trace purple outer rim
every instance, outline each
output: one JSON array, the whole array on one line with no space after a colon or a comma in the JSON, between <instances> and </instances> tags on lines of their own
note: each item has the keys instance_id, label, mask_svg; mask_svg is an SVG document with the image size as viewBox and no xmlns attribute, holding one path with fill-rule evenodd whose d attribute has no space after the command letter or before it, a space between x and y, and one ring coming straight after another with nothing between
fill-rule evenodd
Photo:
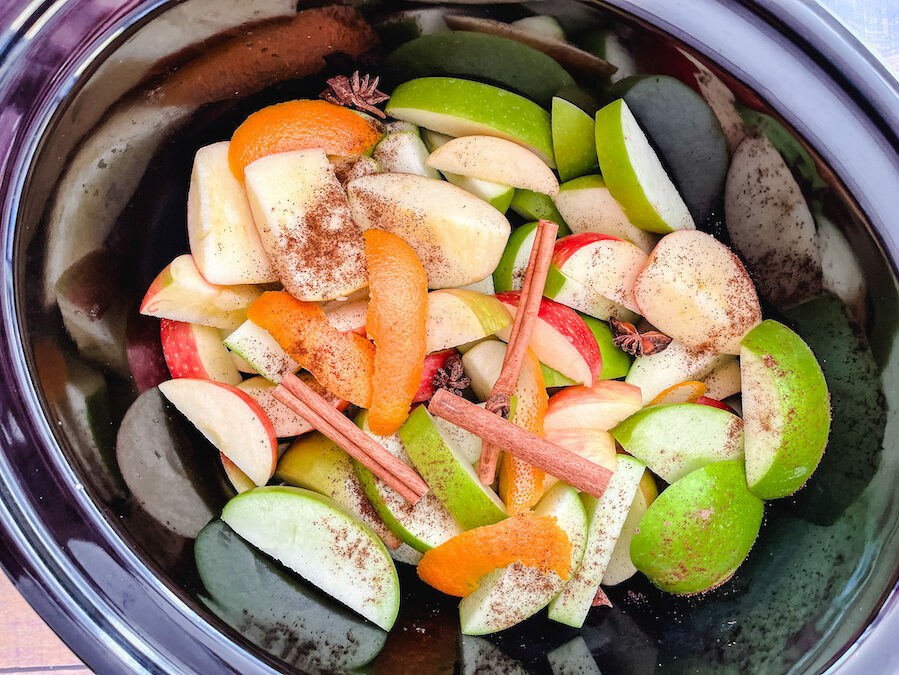
<instances>
[{"instance_id":1,"label":"purple outer rim","mask_svg":"<svg viewBox=\"0 0 899 675\"><path fill-rule=\"evenodd\" d=\"M75 83L78 67L99 46L162 4L162 0L120 0L115 3L95 2L88 12L68 13L65 32L78 38L67 45L65 35L54 36L40 53L29 52L29 41L66 13L66 1L6 0L0 8L0 237L4 254L0 264L0 489L0 563L20 591L70 647L93 669L100 672L276 672L276 663L225 638L188 606L185 594L159 580L110 526L105 513L86 495L52 435L27 369L16 306L22 291L14 285L13 236L25 171L36 149L36 140L54 107ZM654 24L713 59L764 96L817 148L841 178L869 219L894 273L899 254L896 229L887 225L899 210L899 85L882 64L836 20L810 0L692 0L687 4L666 0L613 0L602 3ZM831 665L839 674L899 671L894 641L899 632L899 588L896 570L879 612ZM790 63L759 78L739 65L752 63L744 50L765 48L789 52L803 73L795 82L814 80L819 87L826 85L833 100L831 124L849 123L865 136L865 156L853 158L853 148L830 134L826 145L816 133L827 130L803 100L802 87L790 86ZM16 72L14 57L22 58L28 55L28 73ZM741 40L728 39L727 30L741 29Z\"/></svg>"}]
</instances>

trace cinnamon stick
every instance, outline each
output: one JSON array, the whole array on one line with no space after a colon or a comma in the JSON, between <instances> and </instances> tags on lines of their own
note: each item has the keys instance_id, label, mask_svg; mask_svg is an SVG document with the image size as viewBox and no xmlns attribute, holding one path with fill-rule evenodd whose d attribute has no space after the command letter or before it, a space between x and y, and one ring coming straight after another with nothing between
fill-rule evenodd
<instances>
[{"instance_id":1,"label":"cinnamon stick","mask_svg":"<svg viewBox=\"0 0 899 675\"><path fill-rule=\"evenodd\" d=\"M553 252L558 225L550 221L540 219L536 230L534 244L531 251L518 305L501 371L486 404L486 409L503 417L508 418L511 397L515 389L537 317ZM478 466L479 478L484 485L493 484L500 447L485 441Z\"/></svg>"},{"instance_id":2,"label":"cinnamon stick","mask_svg":"<svg viewBox=\"0 0 899 675\"><path fill-rule=\"evenodd\" d=\"M543 470L547 473L595 497L601 497L612 475L611 470L578 455L489 412L459 396L454 395L444 390L438 390L432 398L428 406L429 412L450 422L482 438L485 446L489 443L501 447L507 452Z\"/></svg>"},{"instance_id":3,"label":"cinnamon stick","mask_svg":"<svg viewBox=\"0 0 899 675\"><path fill-rule=\"evenodd\" d=\"M299 414L324 435L332 440L410 503L415 504L429 489L423 479L409 466L394 456L332 406L321 396L293 374L287 374L274 392L275 398Z\"/></svg>"}]
</instances>

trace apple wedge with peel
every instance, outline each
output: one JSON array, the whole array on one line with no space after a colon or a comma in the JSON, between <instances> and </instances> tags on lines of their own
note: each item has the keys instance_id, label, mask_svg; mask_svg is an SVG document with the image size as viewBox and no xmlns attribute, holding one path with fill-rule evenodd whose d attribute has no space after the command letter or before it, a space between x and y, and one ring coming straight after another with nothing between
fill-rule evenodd
<instances>
[{"instance_id":1,"label":"apple wedge with peel","mask_svg":"<svg viewBox=\"0 0 899 675\"><path fill-rule=\"evenodd\" d=\"M559 226L558 236L570 235L570 231L549 195L529 190L516 189L510 204L512 211L528 221L547 220L554 222Z\"/></svg>"},{"instance_id":2,"label":"apple wedge with peel","mask_svg":"<svg viewBox=\"0 0 899 675\"><path fill-rule=\"evenodd\" d=\"M511 229L504 215L482 200L447 182L410 174L376 174L349 181L347 191L353 216L362 229L383 229L403 238L415 251L427 273L429 288L452 288L480 281L492 272L500 259Z\"/></svg>"},{"instance_id":3,"label":"apple wedge with peel","mask_svg":"<svg viewBox=\"0 0 899 675\"><path fill-rule=\"evenodd\" d=\"M647 404L663 391L676 384L688 381L702 381L721 364L725 362L728 357L706 349L688 347L675 339L663 351L634 359L624 381L638 388L642 393L643 405Z\"/></svg>"},{"instance_id":4,"label":"apple wedge with peel","mask_svg":"<svg viewBox=\"0 0 899 675\"><path fill-rule=\"evenodd\" d=\"M488 337L511 325L512 321L510 313L502 303L494 297L468 290L454 289L442 289L428 293L428 313L426 327L426 350L428 354L444 350Z\"/></svg>"},{"instance_id":5,"label":"apple wedge with peel","mask_svg":"<svg viewBox=\"0 0 899 675\"><path fill-rule=\"evenodd\" d=\"M614 437L629 454L644 462L651 471L670 484L696 469L711 463L743 458L744 448L743 420L735 414L712 406L695 403L673 403L650 406L639 411L613 428L611 432Z\"/></svg>"},{"instance_id":6,"label":"apple wedge with peel","mask_svg":"<svg viewBox=\"0 0 899 675\"><path fill-rule=\"evenodd\" d=\"M722 400L739 393L742 389L740 367L740 362L736 357L728 356L723 358L703 380L706 386L705 396L713 399Z\"/></svg>"},{"instance_id":7,"label":"apple wedge with peel","mask_svg":"<svg viewBox=\"0 0 899 675\"><path fill-rule=\"evenodd\" d=\"M821 460L827 443L831 420L829 391L823 373L812 351L797 334L782 324L769 319L750 331L743 340L740 358L743 393L742 399L745 424L746 477L751 492L764 499L776 499L792 494L804 485Z\"/></svg>"},{"instance_id":8,"label":"apple wedge with peel","mask_svg":"<svg viewBox=\"0 0 899 675\"><path fill-rule=\"evenodd\" d=\"M598 293L591 287L567 277L555 265L550 265L543 295L559 303L592 317L606 321L611 317L631 323L637 322L638 318L637 314Z\"/></svg>"},{"instance_id":9,"label":"apple wedge with peel","mask_svg":"<svg viewBox=\"0 0 899 675\"><path fill-rule=\"evenodd\" d=\"M260 238L284 288L300 301L321 301L347 296L367 284L363 242L359 225L355 222L344 191L324 151L319 148L279 153L262 157L245 168L245 180L248 197Z\"/></svg>"},{"instance_id":10,"label":"apple wedge with peel","mask_svg":"<svg viewBox=\"0 0 899 675\"><path fill-rule=\"evenodd\" d=\"M228 159L230 142L220 142L198 149L194 159L187 204L187 227L191 253L197 267L205 279L212 283L221 285L266 283L278 281L278 277L261 242L248 200L245 188L232 171Z\"/></svg>"},{"instance_id":11,"label":"apple wedge with peel","mask_svg":"<svg viewBox=\"0 0 899 675\"><path fill-rule=\"evenodd\" d=\"M499 293L510 291L517 291L521 290L531 251L533 247L536 234L537 222L531 222L516 228L511 234L498 264L493 273L495 291Z\"/></svg>"},{"instance_id":12,"label":"apple wedge with peel","mask_svg":"<svg viewBox=\"0 0 899 675\"><path fill-rule=\"evenodd\" d=\"M470 380L470 385L478 401L486 401L489 397L501 371L506 352L506 344L499 340L485 340L478 343L462 355L462 361L464 372Z\"/></svg>"},{"instance_id":13,"label":"apple wedge with peel","mask_svg":"<svg viewBox=\"0 0 899 675\"><path fill-rule=\"evenodd\" d=\"M511 141L491 136L477 135L455 138L433 151L427 160L427 166L442 171L545 194L552 195L558 192L558 181L553 172L541 158L529 150Z\"/></svg>"},{"instance_id":14,"label":"apple wedge with peel","mask_svg":"<svg viewBox=\"0 0 899 675\"><path fill-rule=\"evenodd\" d=\"M672 233L664 237L653 250L634 284L633 293L640 312L651 325L688 347L705 349L736 355L740 353L740 340L755 326L761 322L761 311L755 287L741 261L730 249L709 234L692 230Z\"/></svg>"},{"instance_id":15,"label":"apple wedge with peel","mask_svg":"<svg viewBox=\"0 0 899 675\"><path fill-rule=\"evenodd\" d=\"M544 432L545 439L559 446L612 471L617 468L617 454L615 440L609 432L595 429L583 428L568 429L552 427ZM558 483L558 479L546 473L543 484L545 491Z\"/></svg>"},{"instance_id":16,"label":"apple wedge with peel","mask_svg":"<svg viewBox=\"0 0 899 675\"><path fill-rule=\"evenodd\" d=\"M622 455L618 459L618 466L600 500L588 495L582 496L589 520L589 526L586 546L581 562L557 597L549 604L549 619L577 628L582 626L592 605L615 546L624 526L629 510L646 467L636 459Z\"/></svg>"},{"instance_id":17,"label":"apple wedge with peel","mask_svg":"<svg viewBox=\"0 0 899 675\"><path fill-rule=\"evenodd\" d=\"M594 120L576 105L562 98L553 97L551 108L551 127L555 160L560 180L565 181L595 172L598 168L598 161L596 153Z\"/></svg>"},{"instance_id":18,"label":"apple wedge with peel","mask_svg":"<svg viewBox=\"0 0 899 675\"><path fill-rule=\"evenodd\" d=\"M315 431L296 439L285 451L279 460L275 475L276 479L287 484L317 492L333 500L367 524L392 551L400 547L402 543L377 514L366 497L357 477L352 460L345 451L319 432Z\"/></svg>"},{"instance_id":19,"label":"apple wedge with peel","mask_svg":"<svg viewBox=\"0 0 899 675\"><path fill-rule=\"evenodd\" d=\"M257 485L265 485L273 475L278 457L277 448L277 438L272 424L259 404L246 393L232 386L206 379L180 378L161 383L159 388L163 395L223 454L229 459Z\"/></svg>"},{"instance_id":20,"label":"apple wedge with peel","mask_svg":"<svg viewBox=\"0 0 899 675\"><path fill-rule=\"evenodd\" d=\"M458 450L452 440L443 435L424 406L418 406L412 412L398 434L415 467L431 489L464 530L495 523L507 517L505 506L491 488L482 484L471 464Z\"/></svg>"},{"instance_id":21,"label":"apple wedge with peel","mask_svg":"<svg viewBox=\"0 0 899 675\"><path fill-rule=\"evenodd\" d=\"M257 373L276 384L280 382L285 373L296 373L300 367L284 350L269 332L251 321L247 320L225 338L224 345L233 352L245 360Z\"/></svg>"},{"instance_id":22,"label":"apple wedge with peel","mask_svg":"<svg viewBox=\"0 0 899 675\"><path fill-rule=\"evenodd\" d=\"M595 120L595 140L600 169L610 193L621 205L634 225L651 232L666 233L678 230L695 229L695 224L686 205L626 103L619 98L598 111Z\"/></svg>"},{"instance_id":23,"label":"apple wedge with peel","mask_svg":"<svg viewBox=\"0 0 899 675\"><path fill-rule=\"evenodd\" d=\"M375 147L372 157L379 165L380 172L387 173L409 173L439 180L440 176L437 171L427 165L429 152L417 129L413 125L411 129L392 131L385 134Z\"/></svg>"},{"instance_id":24,"label":"apple wedge with peel","mask_svg":"<svg viewBox=\"0 0 899 675\"><path fill-rule=\"evenodd\" d=\"M310 432L314 429L305 419L275 398L273 393L277 385L261 376L255 376L242 381L236 385L238 389L250 395L262 408L272 423L278 438L290 438ZM321 387L310 373L304 371L300 376L301 380L320 394L338 410L345 410L350 403L334 396Z\"/></svg>"},{"instance_id":25,"label":"apple wedge with peel","mask_svg":"<svg viewBox=\"0 0 899 675\"><path fill-rule=\"evenodd\" d=\"M395 567L385 546L371 528L326 497L302 488L273 486L242 493L228 503L222 513L222 520L246 541L292 570L323 591L383 629L388 630L393 626L399 609L400 589Z\"/></svg>"},{"instance_id":26,"label":"apple wedge with peel","mask_svg":"<svg viewBox=\"0 0 899 675\"><path fill-rule=\"evenodd\" d=\"M574 310L546 298L541 298L537 317L529 344L530 347L541 362L574 381L591 387L599 378L602 368L602 356L595 337L583 320ZM521 299L519 291L496 294L495 297L504 304L514 320ZM511 327L496 332L497 337L504 341L509 341Z\"/></svg>"},{"instance_id":27,"label":"apple wedge with peel","mask_svg":"<svg viewBox=\"0 0 899 675\"><path fill-rule=\"evenodd\" d=\"M616 379L627 376L634 358L617 346L614 341L615 336L609 324L590 316L580 315L594 336L602 356L602 370L600 375L601 379Z\"/></svg>"},{"instance_id":28,"label":"apple wedge with peel","mask_svg":"<svg viewBox=\"0 0 899 675\"><path fill-rule=\"evenodd\" d=\"M166 319L161 319L160 324L160 337L164 357L170 373L173 378L191 377L219 381L233 386L239 384L242 378L228 350L222 342L219 330L211 327Z\"/></svg>"},{"instance_id":29,"label":"apple wedge with peel","mask_svg":"<svg viewBox=\"0 0 899 675\"><path fill-rule=\"evenodd\" d=\"M190 255L185 254L177 257L154 279L141 302L140 313L151 316L198 324L223 329L234 329L245 320L247 307L262 293L261 289L252 285L232 285L228 286L211 284L203 278Z\"/></svg>"},{"instance_id":30,"label":"apple wedge with peel","mask_svg":"<svg viewBox=\"0 0 899 675\"><path fill-rule=\"evenodd\" d=\"M566 182L561 185L558 193L553 198L555 205L570 229L572 233L597 232L629 241L648 254L658 241L659 236L641 229L632 224L622 207L612 196L601 175L585 175Z\"/></svg>"},{"instance_id":31,"label":"apple wedge with peel","mask_svg":"<svg viewBox=\"0 0 899 675\"><path fill-rule=\"evenodd\" d=\"M631 541L639 531L639 524L643 515L658 496L659 492L655 480L647 469L641 479L620 535L616 543L602 579L602 586L615 586L627 580L637 573L637 569L632 562L630 554Z\"/></svg>"},{"instance_id":32,"label":"apple wedge with peel","mask_svg":"<svg viewBox=\"0 0 899 675\"><path fill-rule=\"evenodd\" d=\"M237 494L248 491L258 486L229 459L224 454L220 453L220 458L225 475Z\"/></svg>"},{"instance_id":33,"label":"apple wedge with peel","mask_svg":"<svg viewBox=\"0 0 899 675\"><path fill-rule=\"evenodd\" d=\"M418 126L455 137L475 135L490 135L512 141L534 152L553 169L554 167L550 115L537 104L523 97L494 86L464 79L443 77L422 77L404 82L394 89L385 110L388 116L413 123Z\"/></svg>"},{"instance_id":34,"label":"apple wedge with peel","mask_svg":"<svg viewBox=\"0 0 899 675\"><path fill-rule=\"evenodd\" d=\"M548 431L562 429L592 429L600 431L608 431L641 409L643 405L640 390L635 386L614 380L601 380L592 387L575 386L564 389L553 395L549 400L549 405L544 418L544 428Z\"/></svg>"},{"instance_id":35,"label":"apple wedge with peel","mask_svg":"<svg viewBox=\"0 0 899 675\"><path fill-rule=\"evenodd\" d=\"M426 355L423 366L421 378L418 389L413 398L413 403L418 403L426 401L430 399L436 391L436 387L434 381L435 376L440 369L445 367L448 360L452 357L458 355L457 349L447 349Z\"/></svg>"},{"instance_id":36,"label":"apple wedge with peel","mask_svg":"<svg viewBox=\"0 0 899 675\"><path fill-rule=\"evenodd\" d=\"M506 567L500 568L484 576L480 581L477 589L462 599L459 606L461 631L463 635L483 635L507 629L532 616L542 609L555 597L565 584L565 580L553 571L543 572L537 568L514 563ZM568 536L571 546L570 574L576 569L582 558L587 539L588 524L586 511L577 490L561 482L542 498L534 510L534 516L551 516Z\"/></svg>"}]
</instances>

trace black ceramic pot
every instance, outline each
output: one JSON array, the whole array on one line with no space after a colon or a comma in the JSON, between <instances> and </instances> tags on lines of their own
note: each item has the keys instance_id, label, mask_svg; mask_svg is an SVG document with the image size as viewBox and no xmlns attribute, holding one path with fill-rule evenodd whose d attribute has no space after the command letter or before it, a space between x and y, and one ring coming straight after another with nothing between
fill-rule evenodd
<instances>
[{"instance_id":1,"label":"black ceramic pot","mask_svg":"<svg viewBox=\"0 0 899 675\"><path fill-rule=\"evenodd\" d=\"M898 672L899 605L896 582L899 565L899 466L896 260L899 204L899 90L894 79L850 35L810 1L630 0L455 6L459 9L509 20L536 11L557 14L570 36L608 27L635 49L644 72L668 72L768 120L768 130L795 151L794 164L829 236L815 296L767 309L797 328L819 355L833 394L834 428L824 463L809 485L793 498L768 505L763 531L747 562L727 586L699 598L670 599L637 578L610 592L615 608L595 611L580 634L537 620L490 640L457 644L453 608L410 581L399 626L388 639L335 609L249 551L232 551L233 569L221 569L218 582L248 599L238 612L195 566L193 534L219 509L229 493L208 472L194 482L194 463L209 462L208 447L188 432L145 438L169 473L135 497L120 476L115 434L142 378L152 379L159 356L153 344L154 323L140 321L134 307L151 279L173 255L186 250L183 207L193 153L200 145L227 137L247 112L274 100L317 95L327 74L345 71L350 59L335 54L322 61L300 56L291 77L268 65L247 74L236 65L260 35L245 25L295 13L294 0L243 1L71 0L48 4L9 0L0 9L0 224L4 256L0 265L0 372L0 561L21 592L82 659L98 672L263 672L333 666L337 650L380 652L371 668L381 672L451 672L461 652L464 670L478 653L494 672L548 671L547 653L581 638L603 672ZM383 15L400 7L375 1L359 8L365 16ZM177 435L181 455L165 455L171 435ZM674 49L678 44L700 60L697 66ZM315 623L315 639L296 622ZM725 232L713 217L706 226Z\"/></svg>"}]
</instances>

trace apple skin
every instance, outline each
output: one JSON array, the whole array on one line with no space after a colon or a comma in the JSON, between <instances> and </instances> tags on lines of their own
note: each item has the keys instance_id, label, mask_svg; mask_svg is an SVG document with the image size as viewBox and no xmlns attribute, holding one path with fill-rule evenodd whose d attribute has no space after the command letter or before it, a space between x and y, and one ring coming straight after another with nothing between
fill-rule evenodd
<instances>
[{"instance_id":1,"label":"apple skin","mask_svg":"<svg viewBox=\"0 0 899 675\"><path fill-rule=\"evenodd\" d=\"M627 376L634 358L615 345L613 332L608 324L593 317L581 314L581 317L594 336L602 356L602 370L600 375L601 379L616 379Z\"/></svg>"},{"instance_id":2,"label":"apple skin","mask_svg":"<svg viewBox=\"0 0 899 675\"><path fill-rule=\"evenodd\" d=\"M161 319L160 324L160 337L165 361L173 378L192 377L219 381L234 386L240 383L242 378L227 349L222 342L219 331L215 328L166 319Z\"/></svg>"},{"instance_id":3,"label":"apple skin","mask_svg":"<svg viewBox=\"0 0 899 675\"><path fill-rule=\"evenodd\" d=\"M438 370L444 367L447 361L453 356L458 354L457 350L453 348L428 354L425 358L423 367L421 380L417 391L413 398L413 403L420 403L428 400L432 397L436 390L434 383L434 378Z\"/></svg>"},{"instance_id":4,"label":"apple skin","mask_svg":"<svg viewBox=\"0 0 899 675\"><path fill-rule=\"evenodd\" d=\"M746 472L751 492L764 499L776 499L792 494L802 487L817 467L826 447L831 424L830 397L826 381L813 352L797 334L782 324L768 318L743 338L740 357L745 429Z\"/></svg>"},{"instance_id":5,"label":"apple skin","mask_svg":"<svg viewBox=\"0 0 899 675\"><path fill-rule=\"evenodd\" d=\"M546 298L542 298L538 310L538 317L531 338L530 347L541 362L575 381L591 387L599 378L602 368L602 355L596 340L589 328L574 310ZM514 317L521 299L520 291L498 293L495 297L502 302ZM509 339L510 327L497 332L497 337L505 341Z\"/></svg>"},{"instance_id":6,"label":"apple skin","mask_svg":"<svg viewBox=\"0 0 899 675\"><path fill-rule=\"evenodd\" d=\"M426 327L426 353L433 353L485 338L511 325L512 321L511 315L504 305L494 297L468 290L454 289L440 289L428 294L428 315Z\"/></svg>"},{"instance_id":7,"label":"apple skin","mask_svg":"<svg viewBox=\"0 0 899 675\"><path fill-rule=\"evenodd\" d=\"M129 367L136 390L140 394L171 378L163 353L159 337L160 331L160 321L141 314L133 314L129 318L126 330L126 351Z\"/></svg>"},{"instance_id":8,"label":"apple skin","mask_svg":"<svg viewBox=\"0 0 899 675\"><path fill-rule=\"evenodd\" d=\"M555 159L560 180L565 181L587 174L595 172L599 167L596 153L594 121L588 114L572 103L561 98L553 97L551 109L551 122Z\"/></svg>"},{"instance_id":9,"label":"apple skin","mask_svg":"<svg viewBox=\"0 0 899 675\"><path fill-rule=\"evenodd\" d=\"M645 574L654 585L669 593L689 595L711 590L729 579L749 553L761 526L764 503L749 491L742 460L733 460L706 465L688 474L662 492L640 520L639 531L631 541L631 558L637 569Z\"/></svg>"},{"instance_id":10,"label":"apple skin","mask_svg":"<svg viewBox=\"0 0 899 675\"><path fill-rule=\"evenodd\" d=\"M544 419L544 429L594 429L600 431L608 431L643 407L642 398L639 388L614 380L601 380L590 388L579 386L566 388L553 395L549 400L549 406Z\"/></svg>"},{"instance_id":11,"label":"apple skin","mask_svg":"<svg viewBox=\"0 0 899 675\"><path fill-rule=\"evenodd\" d=\"M550 220L558 225L558 236L565 236L571 232L564 219L554 203L554 199L545 194L523 189L516 189L509 205L512 211L528 221Z\"/></svg>"},{"instance_id":12,"label":"apple skin","mask_svg":"<svg viewBox=\"0 0 899 675\"><path fill-rule=\"evenodd\" d=\"M530 254L536 234L537 222L532 222L521 226L512 231L499 262L493 273L494 288L498 293L521 290Z\"/></svg>"}]
</instances>

